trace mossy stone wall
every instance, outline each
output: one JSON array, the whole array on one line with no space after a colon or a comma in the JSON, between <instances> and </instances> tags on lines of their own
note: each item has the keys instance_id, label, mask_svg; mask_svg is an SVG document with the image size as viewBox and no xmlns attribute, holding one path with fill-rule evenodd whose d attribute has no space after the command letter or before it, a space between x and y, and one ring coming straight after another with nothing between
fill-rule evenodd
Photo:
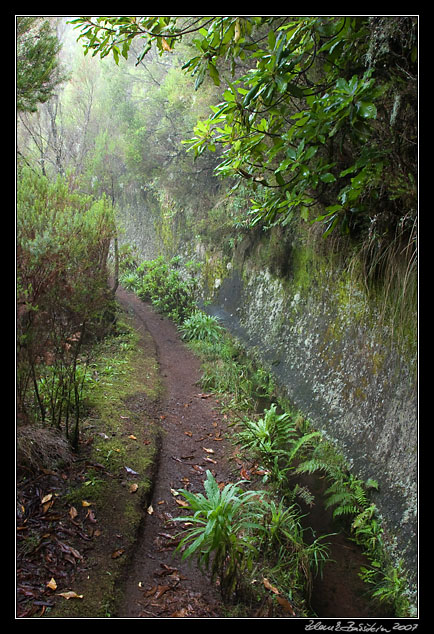
<instances>
[{"instance_id":1,"label":"mossy stone wall","mask_svg":"<svg viewBox=\"0 0 434 634\"><path fill-rule=\"evenodd\" d=\"M352 472L365 480L372 478L379 483L379 491L372 494L383 520L389 545L396 558L403 558L410 579L415 580L417 547L417 404L415 360L412 349L401 345L388 323L379 316L378 309L369 299L363 286L356 276L338 264L334 266L310 246L297 241L285 245L287 262L279 261L276 238L254 242L247 239L237 247L230 262L216 254L206 254L206 292L211 303L206 310L221 317L227 327L256 351L271 370L291 401L344 455ZM214 278L210 265L215 262Z\"/></svg>"},{"instance_id":2,"label":"mossy stone wall","mask_svg":"<svg viewBox=\"0 0 434 634\"><path fill-rule=\"evenodd\" d=\"M392 555L403 560L410 581L415 583L417 571L417 469L418 445L416 338L417 320L408 319L404 331L389 320L383 306L367 294L364 285L354 269L354 260L349 268L345 258L334 257L329 247L319 248L317 242L305 238L305 234L277 229L266 233L252 231L224 237L219 245L190 230L181 229L173 217L166 223L164 213L159 222L160 252L169 257L177 254L188 260L200 261L202 274L202 298L207 311L220 317L227 328L255 352L272 372L287 397L336 447L345 457L352 472L364 480L371 478L379 482L379 490L371 495L382 517Z\"/></svg>"}]
</instances>

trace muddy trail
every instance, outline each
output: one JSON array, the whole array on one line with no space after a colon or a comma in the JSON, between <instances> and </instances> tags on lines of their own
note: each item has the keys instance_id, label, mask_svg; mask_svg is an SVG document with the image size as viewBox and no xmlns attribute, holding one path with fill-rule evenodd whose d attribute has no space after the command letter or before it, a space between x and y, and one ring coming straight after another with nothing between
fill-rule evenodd
<instances>
[{"instance_id":1,"label":"muddy trail","mask_svg":"<svg viewBox=\"0 0 434 634\"><path fill-rule=\"evenodd\" d=\"M228 618L228 611L222 603L217 586L190 561L182 561L179 553L175 554L180 528L179 522L172 522L173 518L182 515L181 498L173 493L182 487L194 492L203 492L203 482L208 468L220 484L240 480L240 467L233 455L234 449L226 438L227 419L219 410L219 404L214 396L202 393L200 385L200 363L180 339L176 326L130 292L118 288L117 297L124 310L131 316L138 332L148 331L154 341L163 384L162 397L156 402L138 401L134 406L142 409L161 426L159 455L154 476L152 495L130 564L124 579L123 598L113 616L117 618ZM361 565L367 563L356 546L339 534L329 538L332 561L326 565L323 577L314 585L311 604L316 616L324 618L367 618L385 616L374 612L365 594L366 588L357 575ZM319 504L307 511L307 522L311 520L317 534L333 533L335 529L330 514L326 515ZM289 618L289 612L270 610L271 603L256 607L247 618ZM308 484L314 488L322 485L312 481Z\"/></svg>"},{"instance_id":2,"label":"muddy trail","mask_svg":"<svg viewBox=\"0 0 434 634\"><path fill-rule=\"evenodd\" d=\"M203 491L203 482L207 468L212 471L219 483L231 481L230 471L225 458L230 450L224 438L224 419L218 412L214 399L203 394L198 383L200 375L199 362L181 341L175 325L155 312L133 294L120 289L117 294L119 302L133 318L138 332L146 328L155 342L163 385L163 395L157 403L138 403L161 427L160 447L151 499L137 544L132 563L125 580L124 597L115 616L122 618L173 618L177 617L204 618L222 617L222 609L218 589L190 562L182 562L180 555L174 556L181 525L170 520L183 514L179 496L172 494L176 489L185 488L195 492Z\"/></svg>"}]
</instances>

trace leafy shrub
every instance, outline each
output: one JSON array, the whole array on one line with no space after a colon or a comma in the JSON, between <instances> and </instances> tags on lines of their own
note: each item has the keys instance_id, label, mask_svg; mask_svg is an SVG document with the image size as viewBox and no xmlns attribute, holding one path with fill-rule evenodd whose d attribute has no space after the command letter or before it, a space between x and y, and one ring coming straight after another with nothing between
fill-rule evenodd
<instances>
[{"instance_id":1,"label":"leafy shrub","mask_svg":"<svg viewBox=\"0 0 434 634\"><path fill-rule=\"evenodd\" d=\"M286 449L292 438L296 435L296 431L290 415L286 413L277 414L277 404L272 404L268 410L265 410L263 417L256 420L245 419L243 423L243 428L239 434L242 444L242 449L252 450L258 453L267 464L271 464L276 456L280 454Z\"/></svg>"},{"instance_id":2,"label":"leafy shrub","mask_svg":"<svg viewBox=\"0 0 434 634\"><path fill-rule=\"evenodd\" d=\"M25 420L46 422L46 401L50 404L50 422L59 428L63 425L66 435L76 448L78 441L81 377L77 369L85 338L104 331L104 316L110 306L111 295L107 285L107 264L110 242L116 231L111 203L104 196L99 200L77 193L65 178L59 178L54 182L27 169L22 169L19 174L17 193L17 378L17 397L19 416ZM48 379L44 385L44 394L40 394L41 379ZM71 413L75 418L73 430L69 426Z\"/></svg>"},{"instance_id":3,"label":"leafy shrub","mask_svg":"<svg viewBox=\"0 0 434 634\"><path fill-rule=\"evenodd\" d=\"M178 492L188 501L188 510L193 514L175 520L185 522L185 532L178 546L177 551L183 551L182 558L196 557L199 566L211 572L213 578L218 577L223 597L227 599L234 591L246 592L250 572L256 564L269 566L278 576L279 570L284 570L292 591L310 590L313 576L322 571L322 566L328 558L328 546L322 541L325 535L308 545L304 543L304 530L301 525L301 515L299 507L295 504L286 507L282 500L278 504L263 491L242 491L241 482L227 485L221 490L211 473L207 471L204 487L206 495L193 493L183 489Z\"/></svg>"},{"instance_id":4,"label":"leafy shrub","mask_svg":"<svg viewBox=\"0 0 434 634\"><path fill-rule=\"evenodd\" d=\"M184 489L179 491L188 503L188 510L192 512L192 516L175 518L179 521L191 523L176 550L183 550L182 558L186 559L194 555L202 568L211 569L212 577L219 577L223 596L229 597L239 581L243 569L251 564L251 558L256 549L249 535L253 525L247 511L248 507L263 493L253 491L243 492L239 484L227 484L221 491L212 473L208 469L204 483L206 495L193 493Z\"/></svg>"},{"instance_id":5,"label":"leafy shrub","mask_svg":"<svg viewBox=\"0 0 434 634\"><path fill-rule=\"evenodd\" d=\"M139 291L141 284L141 279L138 273L134 271L129 271L124 273L120 277L120 282L122 286L131 291L135 292Z\"/></svg>"},{"instance_id":6,"label":"leafy shrub","mask_svg":"<svg viewBox=\"0 0 434 634\"><path fill-rule=\"evenodd\" d=\"M207 314L197 309L193 314L184 321L180 328L180 331L184 339L189 340L206 340L211 343L216 343L220 340L222 333L222 329L216 317Z\"/></svg>"},{"instance_id":7,"label":"leafy shrub","mask_svg":"<svg viewBox=\"0 0 434 634\"><path fill-rule=\"evenodd\" d=\"M189 316L197 308L194 299L197 284L194 279L190 279L184 280L179 271L173 268L161 257L154 260L144 262L137 268L137 272L142 276L138 294L143 301L151 301L157 310L169 317L179 324Z\"/></svg>"}]
</instances>

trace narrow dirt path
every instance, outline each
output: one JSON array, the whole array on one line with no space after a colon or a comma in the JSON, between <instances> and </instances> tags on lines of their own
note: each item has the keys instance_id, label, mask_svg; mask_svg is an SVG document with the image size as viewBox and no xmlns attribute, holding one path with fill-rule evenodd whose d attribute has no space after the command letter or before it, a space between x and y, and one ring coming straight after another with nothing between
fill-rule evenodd
<instances>
[{"instance_id":1,"label":"narrow dirt path","mask_svg":"<svg viewBox=\"0 0 434 634\"><path fill-rule=\"evenodd\" d=\"M155 312L132 293L119 288L117 297L124 309L133 317L138 330L147 329L155 341L164 388L162 398L147 414L160 421L162 429L158 468L152 498L125 583L124 597L116 616L123 618L219 618L223 616L218 589L190 562L182 562L179 553L174 554L180 529L179 523L170 520L182 514L178 496L172 494L176 489L185 488L195 492L202 492L206 470L210 469L219 483L233 481L227 459L231 451L224 437L225 419L219 412L214 398L203 394L199 385L200 371L199 361L181 341L175 325Z\"/></svg>"},{"instance_id":2,"label":"narrow dirt path","mask_svg":"<svg viewBox=\"0 0 434 634\"><path fill-rule=\"evenodd\" d=\"M206 470L210 469L218 482L226 484L240 479L240 465L229 459L234 450L225 436L227 424L213 396L201 393L200 381L200 362L183 343L173 322L164 318L132 293L119 289L117 293L118 300L133 319L136 330L150 333L155 345L164 391L158 402L142 402L135 404L162 429L159 457L152 496L132 560L126 576L122 602L114 616L122 618L225 618L226 614L217 587L191 562L182 562L180 554L175 552L181 527L173 518L183 514L179 497L173 494L178 489L183 488L202 493ZM330 538L332 549L332 561L327 564L323 579L316 579L311 605L320 617L372 617L371 606L357 572L364 559L356 546L350 543L339 532ZM334 526L321 504L306 510L307 519L318 534L333 533ZM319 494L315 487L324 487L324 481L310 478L308 486ZM252 618L267 617L259 611ZM273 612L273 616L279 618L280 614Z\"/></svg>"}]
</instances>

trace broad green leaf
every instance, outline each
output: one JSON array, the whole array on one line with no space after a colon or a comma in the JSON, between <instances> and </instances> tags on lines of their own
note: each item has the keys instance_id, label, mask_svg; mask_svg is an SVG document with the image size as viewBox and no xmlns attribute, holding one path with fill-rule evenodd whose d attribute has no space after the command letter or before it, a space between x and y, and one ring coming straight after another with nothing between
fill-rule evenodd
<instances>
[{"instance_id":1,"label":"broad green leaf","mask_svg":"<svg viewBox=\"0 0 434 634\"><path fill-rule=\"evenodd\" d=\"M328 172L324 174L323 173L320 177L320 180L325 183L329 183L337 181L336 180L335 176L332 173Z\"/></svg>"},{"instance_id":2,"label":"broad green leaf","mask_svg":"<svg viewBox=\"0 0 434 634\"><path fill-rule=\"evenodd\" d=\"M220 85L220 79L218 71L216 67L213 63L209 62L208 63L208 68L211 78L212 78L215 85L218 86Z\"/></svg>"},{"instance_id":3,"label":"broad green leaf","mask_svg":"<svg viewBox=\"0 0 434 634\"><path fill-rule=\"evenodd\" d=\"M360 116L364 118L376 118L377 114L377 110L375 105L372 103L360 101L355 105Z\"/></svg>"}]
</instances>

